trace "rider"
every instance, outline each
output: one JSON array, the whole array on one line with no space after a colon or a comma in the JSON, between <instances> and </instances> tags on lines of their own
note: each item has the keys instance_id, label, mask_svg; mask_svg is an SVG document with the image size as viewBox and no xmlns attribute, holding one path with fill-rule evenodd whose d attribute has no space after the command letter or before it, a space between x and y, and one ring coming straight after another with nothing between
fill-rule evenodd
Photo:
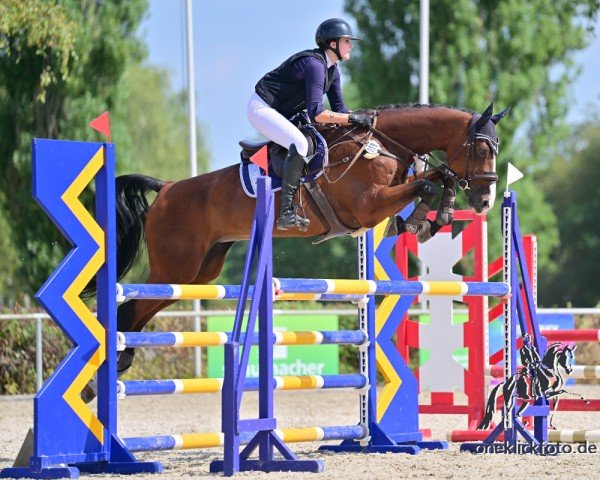
<instances>
[{"instance_id":1,"label":"rider","mask_svg":"<svg viewBox=\"0 0 600 480\"><path fill-rule=\"evenodd\" d=\"M349 59L352 48L352 40L360 40L352 34L351 26L342 19L333 18L323 21L317 29L315 39L319 48L300 52L285 60L280 66L263 76L255 86L255 92L250 98L247 109L248 118L253 127L263 135L288 150L283 167L281 202L277 226L280 231L296 227L305 230L308 226L309 220L296 215L293 206L293 198L298 187L308 151L308 143L301 131L288 120L306 108L310 121L322 123L334 123L344 125L354 124L364 127L371 127L372 119L369 115L350 112L343 100L340 77L337 62ZM327 94L332 110L326 110L323 105L323 94Z\"/></svg>"}]
</instances>

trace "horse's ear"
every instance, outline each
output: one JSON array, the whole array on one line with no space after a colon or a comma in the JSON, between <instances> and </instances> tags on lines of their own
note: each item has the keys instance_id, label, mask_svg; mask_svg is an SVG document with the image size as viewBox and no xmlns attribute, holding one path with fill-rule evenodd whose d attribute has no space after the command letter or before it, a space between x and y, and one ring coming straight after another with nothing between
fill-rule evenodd
<instances>
[{"instance_id":1,"label":"horse's ear","mask_svg":"<svg viewBox=\"0 0 600 480\"><path fill-rule=\"evenodd\" d=\"M504 117L510 112L511 108L510 106L501 112L497 114L492 115L491 119L494 124L496 124Z\"/></svg>"},{"instance_id":2,"label":"horse's ear","mask_svg":"<svg viewBox=\"0 0 600 480\"><path fill-rule=\"evenodd\" d=\"M493 102L492 102L477 121L475 125L475 130L478 131L482 128L488 123L492 116L493 112Z\"/></svg>"}]
</instances>

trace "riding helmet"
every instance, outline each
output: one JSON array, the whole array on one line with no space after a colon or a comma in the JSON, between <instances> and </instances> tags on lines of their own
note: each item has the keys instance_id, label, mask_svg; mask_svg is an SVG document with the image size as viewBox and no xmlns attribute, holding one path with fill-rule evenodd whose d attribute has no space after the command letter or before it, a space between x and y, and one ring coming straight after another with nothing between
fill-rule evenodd
<instances>
[{"instance_id":1,"label":"riding helmet","mask_svg":"<svg viewBox=\"0 0 600 480\"><path fill-rule=\"evenodd\" d=\"M354 36L350 25L344 20L338 18L334 18L323 21L316 30L315 41L319 47L327 46L327 41L336 40L339 38L349 38L353 40L360 40L360 38Z\"/></svg>"}]
</instances>

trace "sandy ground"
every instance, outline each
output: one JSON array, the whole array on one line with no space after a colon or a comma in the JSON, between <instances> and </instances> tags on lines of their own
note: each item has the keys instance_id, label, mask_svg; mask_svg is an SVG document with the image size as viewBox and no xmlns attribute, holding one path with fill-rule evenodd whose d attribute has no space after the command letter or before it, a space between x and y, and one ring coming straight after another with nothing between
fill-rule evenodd
<instances>
[{"instance_id":1,"label":"sandy ground","mask_svg":"<svg viewBox=\"0 0 600 480\"><path fill-rule=\"evenodd\" d=\"M572 454L555 457L541 457L533 455L475 455L459 452L458 444L451 444L447 451L423 451L415 456L403 454L337 454L318 451L314 442L290 445L302 458L323 459L326 471L313 478L345 478L349 476L362 479L411 478L481 479L507 477L534 479L562 478L595 479L600 476L600 454ZM122 437L220 431L220 394L153 397L131 397L121 402L119 409L119 433ZM280 392L276 393L276 416L281 427L355 424L358 413L358 402L356 391ZM0 469L11 466L27 430L32 424L33 403L31 397L0 397ZM141 459L163 462L165 470L160 476L148 475L135 478L210 478L218 476L208 473L209 462L220 457L223 453L218 449L184 451L152 452L136 455ZM558 429L600 429L600 412L558 412L554 420ZM466 418L462 416L421 415L421 428L431 428L433 438L444 439L448 430L466 428ZM247 418L256 413L256 393L248 393L245 402L243 416ZM600 386L588 387L571 387L591 399L600 397ZM283 474L269 474L249 472L239 474L240 478L264 479L282 478ZM305 478L313 475L286 473L285 478Z\"/></svg>"}]
</instances>

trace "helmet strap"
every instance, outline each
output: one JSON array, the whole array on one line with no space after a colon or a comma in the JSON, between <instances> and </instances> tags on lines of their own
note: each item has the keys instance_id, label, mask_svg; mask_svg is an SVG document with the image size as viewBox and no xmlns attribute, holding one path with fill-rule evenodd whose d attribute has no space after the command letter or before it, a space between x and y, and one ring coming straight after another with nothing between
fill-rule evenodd
<instances>
[{"instance_id":1,"label":"helmet strap","mask_svg":"<svg viewBox=\"0 0 600 480\"><path fill-rule=\"evenodd\" d=\"M335 40L336 46L337 47L333 48L330 45L331 42L328 43L328 49L329 49L334 52L340 62L344 61L343 60L339 49L339 41L340 39L339 38Z\"/></svg>"}]
</instances>

